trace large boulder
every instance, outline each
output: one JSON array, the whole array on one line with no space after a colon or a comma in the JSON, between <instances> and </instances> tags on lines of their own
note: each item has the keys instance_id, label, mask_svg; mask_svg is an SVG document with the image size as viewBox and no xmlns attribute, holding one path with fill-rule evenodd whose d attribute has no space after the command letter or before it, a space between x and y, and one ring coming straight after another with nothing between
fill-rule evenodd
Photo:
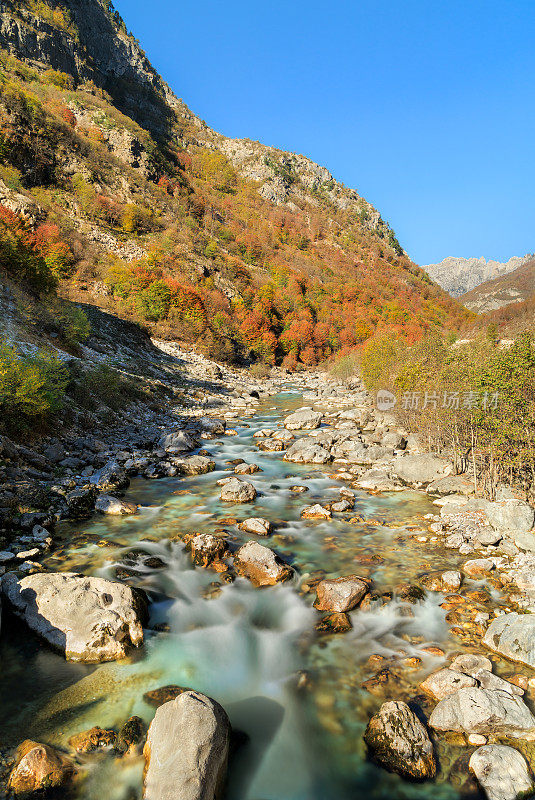
<instances>
[{"instance_id":1,"label":"large boulder","mask_svg":"<svg viewBox=\"0 0 535 800\"><path fill-rule=\"evenodd\" d=\"M503 531L513 531L521 533L527 533L535 526L535 509L527 503L523 501L515 499L507 499L497 502L490 502L486 504L486 515L490 523L496 530Z\"/></svg>"},{"instance_id":2,"label":"large boulder","mask_svg":"<svg viewBox=\"0 0 535 800\"><path fill-rule=\"evenodd\" d=\"M323 611L346 612L355 608L360 602L369 588L368 583L355 575L333 579L325 579L316 585L316 598L314 605L317 609Z\"/></svg>"},{"instance_id":3,"label":"large boulder","mask_svg":"<svg viewBox=\"0 0 535 800\"><path fill-rule=\"evenodd\" d=\"M492 621L483 637L482 641L488 648L513 661L519 662L535 668L535 615L512 612L501 615Z\"/></svg>"},{"instance_id":4,"label":"large boulder","mask_svg":"<svg viewBox=\"0 0 535 800\"><path fill-rule=\"evenodd\" d=\"M453 465L448 460L434 456L430 454L424 454L420 455L406 455L395 457L391 471L407 484L428 484L452 473L453 471Z\"/></svg>"},{"instance_id":5,"label":"large boulder","mask_svg":"<svg viewBox=\"0 0 535 800\"><path fill-rule=\"evenodd\" d=\"M11 795L26 797L31 794L45 792L63 787L70 781L75 771L74 766L65 756L50 746L26 739L19 746L15 754L15 764L9 777L8 786Z\"/></svg>"},{"instance_id":6,"label":"large boulder","mask_svg":"<svg viewBox=\"0 0 535 800\"><path fill-rule=\"evenodd\" d=\"M132 646L140 646L143 641L143 624L148 614L143 594L121 583L95 577L88 577L72 573L38 573L18 579L14 573L8 573L2 577L1 590L18 616L22 618L31 629L72 661L99 662L116 660L125 656Z\"/></svg>"},{"instance_id":7,"label":"large boulder","mask_svg":"<svg viewBox=\"0 0 535 800\"><path fill-rule=\"evenodd\" d=\"M436 773L436 764L433 752L433 747L426 729L414 713L403 701L391 701L383 704L378 713L372 717L367 727L364 738L376 761L389 770L397 773L403 777L420 779L434 777Z\"/></svg>"},{"instance_id":8,"label":"large boulder","mask_svg":"<svg viewBox=\"0 0 535 800\"><path fill-rule=\"evenodd\" d=\"M256 586L269 586L290 579L294 572L270 549L254 541L249 541L236 552L234 559L234 564L238 574L248 578Z\"/></svg>"},{"instance_id":9,"label":"large boulder","mask_svg":"<svg viewBox=\"0 0 535 800\"><path fill-rule=\"evenodd\" d=\"M232 478L222 486L220 497L224 501L238 503L245 503L254 501L257 495L255 487L250 483L246 481L241 481L236 478Z\"/></svg>"},{"instance_id":10,"label":"large boulder","mask_svg":"<svg viewBox=\"0 0 535 800\"><path fill-rule=\"evenodd\" d=\"M532 792L534 787L527 762L521 753L509 746L493 744L480 747L472 754L469 763L469 768L474 774L478 782L485 792L488 800L514 800L528 792Z\"/></svg>"},{"instance_id":11,"label":"large boulder","mask_svg":"<svg viewBox=\"0 0 535 800\"><path fill-rule=\"evenodd\" d=\"M535 737L535 717L519 697L502 690L493 690L475 687L464 688L440 701L431 714L429 721L430 726L437 730L460 732L468 734L497 735L506 735L514 738Z\"/></svg>"},{"instance_id":12,"label":"large boulder","mask_svg":"<svg viewBox=\"0 0 535 800\"><path fill-rule=\"evenodd\" d=\"M224 709L215 701L199 692L187 691L180 694L175 700L165 703L158 708L149 729L144 751L145 764L143 800L216 800L221 797L226 775L229 745L230 725Z\"/></svg>"},{"instance_id":13,"label":"large boulder","mask_svg":"<svg viewBox=\"0 0 535 800\"><path fill-rule=\"evenodd\" d=\"M323 413L314 411L310 408L302 408L286 417L284 421L284 426L289 430L308 430L315 429L319 427L323 418Z\"/></svg>"},{"instance_id":14,"label":"large boulder","mask_svg":"<svg viewBox=\"0 0 535 800\"><path fill-rule=\"evenodd\" d=\"M331 460L331 456L328 450L327 450L317 443L311 438L304 438L298 440L289 447L284 456L284 460L295 463L318 464L323 464L327 463Z\"/></svg>"}]
</instances>

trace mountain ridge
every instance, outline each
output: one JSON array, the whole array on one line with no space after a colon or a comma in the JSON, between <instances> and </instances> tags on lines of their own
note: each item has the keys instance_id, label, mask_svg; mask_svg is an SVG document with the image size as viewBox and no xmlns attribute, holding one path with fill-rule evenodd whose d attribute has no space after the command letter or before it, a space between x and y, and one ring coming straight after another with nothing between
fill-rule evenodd
<instances>
[{"instance_id":1,"label":"mountain ridge","mask_svg":"<svg viewBox=\"0 0 535 800\"><path fill-rule=\"evenodd\" d=\"M519 267L531 257L528 253L524 256L513 256L506 262L500 262L482 257L474 257L470 258L450 256L435 264L422 265L422 267L434 280L454 297L459 297L473 289L480 284L511 272Z\"/></svg>"},{"instance_id":2,"label":"mountain ridge","mask_svg":"<svg viewBox=\"0 0 535 800\"><path fill-rule=\"evenodd\" d=\"M150 325L160 336L185 336L222 354L214 341L232 342L230 349L268 362L317 363L333 353L357 345L383 327L414 337L462 318L466 313L409 260L390 227L370 203L335 179L327 169L302 156L249 140L228 138L212 130L183 103L155 71L111 4L100 0L4 0L0 5L0 44L5 49L0 128L4 144L0 199L13 210L24 212L33 226L44 220L55 225L71 253L70 267L61 276L61 291L72 299L91 302ZM192 321L188 314L190 300L199 311Z\"/></svg>"}]
</instances>

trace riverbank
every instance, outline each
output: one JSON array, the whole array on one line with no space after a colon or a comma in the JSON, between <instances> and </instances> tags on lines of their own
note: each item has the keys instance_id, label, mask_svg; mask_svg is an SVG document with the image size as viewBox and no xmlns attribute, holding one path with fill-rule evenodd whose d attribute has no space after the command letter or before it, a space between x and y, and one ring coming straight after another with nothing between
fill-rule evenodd
<instances>
[{"instance_id":1,"label":"riverbank","mask_svg":"<svg viewBox=\"0 0 535 800\"><path fill-rule=\"evenodd\" d=\"M23 518L36 543L15 539L5 566L19 581L54 572L81 572L146 592L151 620L139 618L145 629L144 657L136 656L135 641L130 642L131 659L97 667L58 668L59 656L51 656L55 666L36 710L29 701L26 715L10 711L9 736L14 745L19 731L62 749L86 778L75 780L75 793L86 800L97 796L119 762L109 741L94 749L106 759L96 763L71 748L68 739L94 724L116 733L131 714L149 724L152 715L142 695L168 683L205 692L223 704L236 728L247 731L259 762L265 759L272 767L259 771L253 784L259 795L243 789L243 753L231 762L229 798L270 795L277 798L349 797L357 785L371 796L435 797L434 784L405 784L372 766L369 756L407 776L391 753L398 747L408 765L414 743L396 742L380 752L370 734L367 757L363 737L366 724L384 701L416 703L429 721L442 702L467 689L484 693L487 702L513 697L514 709L502 705L501 718L492 706L492 720L448 720L449 729L426 725L417 742L425 749L426 736L433 742L438 785L445 797L456 797L457 790L475 792L466 761L484 742L506 742L531 758L531 664L515 668L485 634L491 620L519 624L508 612L530 607L530 508L511 497L490 505L472 498L470 481L453 474L449 461L422 454L391 417L378 413L358 381L350 388L319 375L277 375L257 386L238 374L212 378L209 391L202 384L210 363L191 357L191 403L150 418L155 430L147 447L123 437L93 455L93 463L67 467L71 474L57 481L59 490L54 513L64 519L47 531L43 519ZM20 656L21 625L14 631L8 614L8 687L27 684ZM142 757L119 769L117 797L124 797L126 774L132 769L131 796L140 796ZM317 761L318 769L291 769L291 755L282 753L297 735L300 762ZM286 705L291 710L269 744L270 715ZM95 504L111 495L124 513L94 515ZM456 656L468 652L491 660L444 670ZM276 704L266 710L251 701L256 692ZM274 395L300 380L301 395ZM37 547L36 525L52 534ZM315 746L319 740L332 759L320 758ZM136 423L139 436L149 430L146 418ZM187 363L185 353L166 354ZM99 699L83 711L87 696ZM282 776L272 777L277 762Z\"/></svg>"}]
</instances>

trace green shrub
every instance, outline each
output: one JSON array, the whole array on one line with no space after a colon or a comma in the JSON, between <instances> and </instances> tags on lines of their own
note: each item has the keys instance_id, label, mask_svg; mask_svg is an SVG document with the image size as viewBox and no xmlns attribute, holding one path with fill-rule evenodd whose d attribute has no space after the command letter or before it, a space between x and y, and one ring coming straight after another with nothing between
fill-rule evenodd
<instances>
[{"instance_id":1,"label":"green shrub","mask_svg":"<svg viewBox=\"0 0 535 800\"><path fill-rule=\"evenodd\" d=\"M56 356L45 351L40 351L33 355L24 355L19 353L16 348L3 342L0 346L0 407L3 423L6 427L23 427L36 418L45 419L61 409L68 377L64 364Z\"/></svg>"}]
</instances>

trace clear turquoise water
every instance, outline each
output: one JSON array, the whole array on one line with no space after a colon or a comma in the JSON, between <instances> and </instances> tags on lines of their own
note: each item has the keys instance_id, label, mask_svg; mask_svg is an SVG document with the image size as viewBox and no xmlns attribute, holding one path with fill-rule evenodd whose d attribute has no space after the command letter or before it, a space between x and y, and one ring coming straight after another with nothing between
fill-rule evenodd
<instances>
[{"instance_id":1,"label":"clear turquoise water","mask_svg":"<svg viewBox=\"0 0 535 800\"><path fill-rule=\"evenodd\" d=\"M265 516L276 524L276 533L264 542L277 549L302 574L319 570L333 576L354 573L371 576L378 591L387 591L429 569L451 567L453 557L436 547L414 542L414 533L425 526L420 517L434 509L424 495L412 491L374 496L358 491L355 509L326 523L300 520L300 509L311 502L334 499L342 485L327 474L331 470L288 464L278 455L258 451L252 435L258 428L279 426L281 417L302 403L297 395L286 394L270 399L246 425L236 424L238 436L203 443L216 459L217 471L204 476L133 482L126 497L142 505L139 516L119 519L99 518L77 526L63 525L64 548L49 559L49 567L112 577L123 555L136 545L164 560L165 569L139 569L130 582L150 592L152 624L167 623L169 632L147 631L145 646L128 661L91 667L69 664L27 633L18 621L9 620L1 642L3 742L9 746L29 737L66 747L69 736L96 725L116 728L133 713L150 722L155 711L142 700L143 692L171 683L192 687L216 698L225 708L238 735L229 771L228 800L354 800L358 798L457 798L456 778L444 770L436 783L410 784L374 766L367 759L361 736L367 720L382 702L361 688L361 682L372 674L365 664L371 654L422 658L422 670L406 674L414 684L443 661L423 654L421 648L431 643L447 647L448 631L439 594L412 608L412 617L397 600L376 611L352 613L353 631L343 636L319 636L313 631L319 615L311 608L312 596L299 595L296 584L257 590L242 579L223 587L218 596L207 600L204 594L218 575L192 566L181 542L170 540L187 531L214 531L223 517ZM129 800L140 797L142 758L119 762L104 754L86 759L87 777L78 783L77 796L85 800ZM254 505L230 506L220 501L216 479L230 473L225 461L238 457L257 464L264 470L248 477L260 493ZM229 539L237 543L251 537L226 524ZM297 672L307 670L311 688L297 688ZM381 525L350 524L348 520L356 513ZM294 496L288 488L295 483L307 484L309 493ZM442 763L449 764L457 754L446 752ZM368 561L374 555L385 559L379 565Z\"/></svg>"}]
</instances>

